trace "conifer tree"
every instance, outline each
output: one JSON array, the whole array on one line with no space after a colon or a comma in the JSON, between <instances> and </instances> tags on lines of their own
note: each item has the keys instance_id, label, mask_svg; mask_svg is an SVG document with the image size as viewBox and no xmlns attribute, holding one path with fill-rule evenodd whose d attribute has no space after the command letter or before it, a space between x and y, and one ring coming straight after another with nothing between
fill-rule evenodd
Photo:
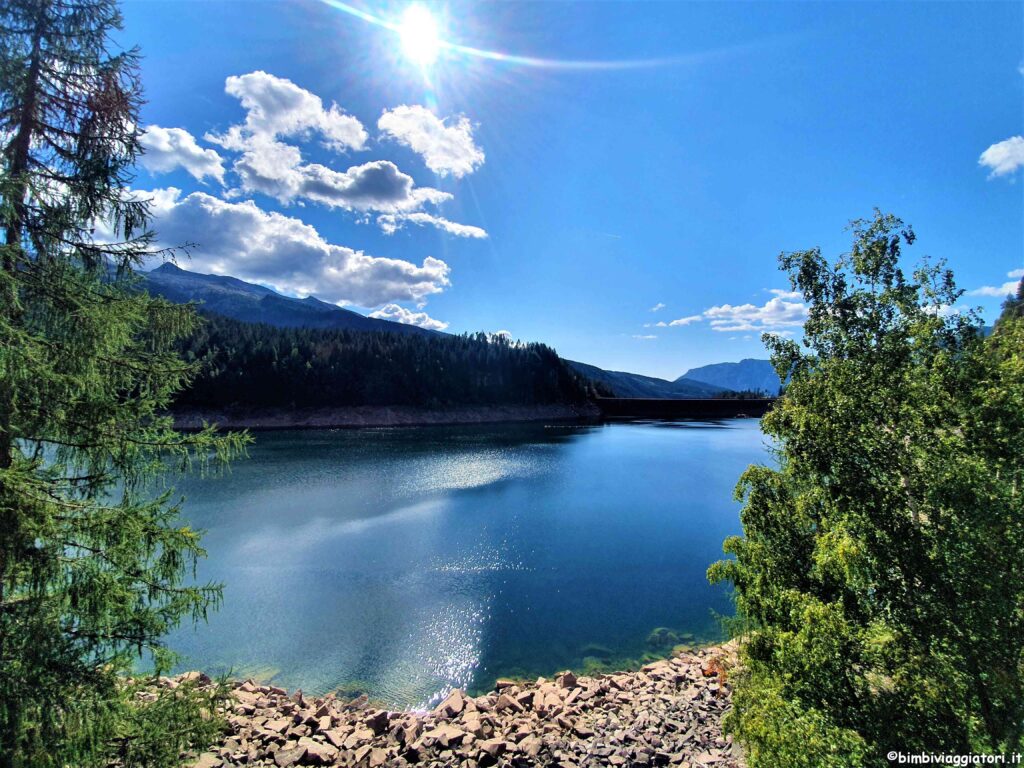
<instances>
[{"instance_id":1,"label":"conifer tree","mask_svg":"<svg viewBox=\"0 0 1024 768\"><path fill-rule=\"evenodd\" d=\"M226 459L242 447L242 435L177 434L162 411L194 372L175 355L175 343L197 325L192 309L152 299L134 285L134 270L152 250L146 203L131 194L132 169L140 152L138 114L141 101L137 51L116 51L109 34L120 28L120 13L112 0L8 0L0 6L0 328L0 766L103 766L114 756L126 765L174 763L182 746L210 735L210 722L200 720L195 697L163 698L141 709L131 687L119 677L145 655L162 667L169 660L160 638L183 618L199 618L219 598L218 588L189 586L190 571L202 553L199 534L179 522L172 492L153 487L170 462L182 467L195 460ZM98 222L108 223L116 235L100 239L94 232Z\"/></svg>"}]
</instances>

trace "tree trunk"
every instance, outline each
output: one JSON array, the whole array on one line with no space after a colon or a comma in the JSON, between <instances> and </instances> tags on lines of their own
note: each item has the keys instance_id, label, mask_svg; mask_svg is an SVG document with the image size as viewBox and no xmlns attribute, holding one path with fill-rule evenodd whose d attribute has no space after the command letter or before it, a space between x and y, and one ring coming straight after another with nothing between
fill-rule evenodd
<instances>
[{"instance_id":1,"label":"tree trunk","mask_svg":"<svg viewBox=\"0 0 1024 768\"><path fill-rule=\"evenodd\" d=\"M12 183L11 206L13 213L5 228L5 249L2 267L6 275L6 295L0 297L0 312L5 313L4 321L12 325L18 322L17 295L17 272L20 260L15 256L20 250L27 217L29 186L29 161L38 105L39 78L42 64L42 39L46 16L47 2L38 2L24 99L17 131L11 139L8 170ZM8 700L4 705L3 731L0 740L5 746L0 752L0 768L15 768L16 745L21 715L18 702ZM0 401L0 471L10 468L13 462L14 437L11 433L14 393L5 386ZM18 526L18 513L0 478L0 533L17 547L17 536L12 536ZM3 606L9 565L7 550L0 546L0 610ZM5 642L4 632L0 627L0 663L3 663Z\"/></svg>"}]
</instances>

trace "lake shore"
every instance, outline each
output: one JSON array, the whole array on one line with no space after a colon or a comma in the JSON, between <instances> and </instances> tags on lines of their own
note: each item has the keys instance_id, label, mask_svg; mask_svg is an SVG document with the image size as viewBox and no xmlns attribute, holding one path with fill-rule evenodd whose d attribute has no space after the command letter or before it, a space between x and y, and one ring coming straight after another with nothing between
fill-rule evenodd
<instances>
[{"instance_id":1,"label":"lake shore","mask_svg":"<svg viewBox=\"0 0 1024 768\"><path fill-rule=\"evenodd\" d=\"M593 403L582 404L463 406L431 409L408 406L364 406L303 409L268 409L234 408L184 410L173 413L175 429L198 430L205 424L214 424L223 429L276 430L451 425L549 421L594 421L600 417L600 411Z\"/></svg>"},{"instance_id":2,"label":"lake shore","mask_svg":"<svg viewBox=\"0 0 1024 768\"><path fill-rule=\"evenodd\" d=\"M732 700L728 674L735 664L735 643L683 652L635 671L576 678L571 672L525 684L499 680L494 692L473 698L456 689L430 712L396 712L369 706L364 696L350 702L332 696L313 698L252 682L234 683L227 733L221 743L195 759L194 768L226 768L230 766L344 766L348 768L403 768L409 766L553 766L579 768L590 766L711 766L743 768L742 753L722 731L721 721ZM181 678L163 678L162 685L175 687Z\"/></svg>"}]
</instances>

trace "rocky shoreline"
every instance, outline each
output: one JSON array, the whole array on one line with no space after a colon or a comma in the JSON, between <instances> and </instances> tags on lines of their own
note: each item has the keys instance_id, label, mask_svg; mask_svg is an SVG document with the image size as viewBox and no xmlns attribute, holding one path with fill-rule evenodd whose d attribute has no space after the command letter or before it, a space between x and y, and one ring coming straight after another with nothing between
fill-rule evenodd
<instances>
[{"instance_id":1,"label":"rocky shoreline","mask_svg":"<svg viewBox=\"0 0 1024 768\"><path fill-rule=\"evenodd\" d=\"M219 745L194 759L193 768L226 768L230 766L341 766L352 768L535 766L582 768L586 766L658 766L743 768L742 752L722 731L721 718L730 706L731 690L727 674L735 663L735 645L728 645L677 653L673 658L646 665L638 671L577 678L572 672L526 684L499 680L494 692L473 698L456 689L431 712L397 712L371 707L364 696L350 702L330 695L318 699L249 681L233 684L227 732ZM160 684L175 687L181 678L163 678Z\"/></svg>"},{"instance_id":2,"label":"rocky shoreline","mask_svg":"<svg viewBox=\"0 0 1024 768\"><path fill-rule=\"evenodd\" d=\"M284 429L315 429L473 424L544 421L591 421L600 418L600 410L592 403L575 405L563 404L541 405L466 406L432 409L407 406L367 406L303 409L245 409L233 408L180 411L173 414L175 429L187 430L200 429L204 423L215 424L224 429L277 430Z\"/></svg>"}]
</instances>

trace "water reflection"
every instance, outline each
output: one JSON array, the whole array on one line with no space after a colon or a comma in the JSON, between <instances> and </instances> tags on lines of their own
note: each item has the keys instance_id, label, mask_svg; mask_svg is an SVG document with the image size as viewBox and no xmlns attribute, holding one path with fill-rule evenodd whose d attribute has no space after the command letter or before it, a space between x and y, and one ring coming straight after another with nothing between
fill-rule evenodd
<instances>
[{"instance_id":1,"label":"water reflection","mask_svg":"<svg viewBox=\"0 0 1024 768\"><path fill-rule=\"evenodd\" d=\"M453 686L485 685L501 674L545 674L595 658L637 657L649 649L646 637L655 626L708 637L717 631L711 610L728 611L725 594L708 586L703 571L720 553L722 539L739 528L731 489L744 466L765 456L756 421L738 421L665 429L660 423L565 429L534 425L259 434L250 460L237 464L227 478L190 480L179 487L190 498L184 509L194 525L209 530L205 542L210 555L199 577L226 582L225 605L204 627L178 630L171 644L188 655L185 665L273 679L284 686L318 692L344 686L359 689L394 706L427 706Z\"/></svg>"}]
</instances>

